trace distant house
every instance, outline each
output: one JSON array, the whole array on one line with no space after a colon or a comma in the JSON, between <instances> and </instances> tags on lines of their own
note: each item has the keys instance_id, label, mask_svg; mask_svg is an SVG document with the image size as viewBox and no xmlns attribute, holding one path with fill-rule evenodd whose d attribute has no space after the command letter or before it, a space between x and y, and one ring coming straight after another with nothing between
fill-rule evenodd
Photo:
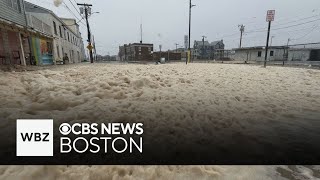
<instances>
[{"instance_id":1,"label":"distant house","mask_svg":"<svg viewBox=\"0 0 320 180\"><path fill-rule=\"evenodd\" d=\"M120 61L152 61L153 59L153 55L152 57L153 51L153 44L141 43L134 43L132 44L124 44L124 45L119 47L119 53L118 55L120 59Z\"/></svg>"},{"instance_id":2,"label":"distant house","mask_svg":"<svg viewBox=\"0 0 320 180\"><path fill-rule=\"evenodd\" d=\"M210 43L207 41L195 41L194 44L194 48L193 55L194 59L215 59L215 51L218 50L224 50L225 46L223 42L223 40L219 41L215 41Z\"/></svg>"}]
</instances>

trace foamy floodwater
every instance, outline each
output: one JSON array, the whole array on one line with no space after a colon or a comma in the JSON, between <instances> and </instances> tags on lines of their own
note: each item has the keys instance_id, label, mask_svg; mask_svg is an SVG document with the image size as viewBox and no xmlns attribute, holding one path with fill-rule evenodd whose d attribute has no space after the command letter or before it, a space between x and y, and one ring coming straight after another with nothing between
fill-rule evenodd
<instances>
[{"instance_id":1,"label":"foamy floodwater","mask_svg":"<svg viewBox=\"0 0 320 180\"><path fill-rule=\"evenodd\" d=\"M190 180L197 179L210 180L214 179L221 180L232 180L236 179L241 180L289 180L316 180L320 178L320 167L314 166L11 166L7 167L3 166L0 169L0 179L10 179L43 180L43 179L50 180L97 180L120 179L127 179L138 180L142 179L181 180Z\"/></svg>"},{"instance_id":2,"label":"foamy floodwater","mask_svg":"<svg viewBox=\"0 0 320 180\"><path fill-rule=\"evenodd\" d=\"M177 130L171 139L175 142L175 137L184 134L200 133L204 136L211 136L212 130L203 127L213 127L215 131L223 130L236 132L240 137L252 133L255 129L263 132L264 126L272 127L276 122L280 129L286 129L294 123L310 129L319 121L320 113L320 70L296 68L270 67L266 69L257 66L210 64L192 64L187 66L183 64L151 65L88 64L84 65L57 66L49 69L29 72L0 72L0 106L1 128L5 131L14 125L13 120L21 118L45 118L49 113L56 122L85 122L92 118L97 122L104 122L106 115L112 122L119 121L130 122L136 120L148 123L155 131L147 135L154 136L163 131L168 124L173 128L167 131ZM239 179L243 180L248 179L319 179L319 167L311 166L1 166L0 171L0 179ZM201 131L194 132L190 129L183 129L180 123L192 125L197 124ZM318 134L310 130L309 134ZM273 134L267 130L266 135ZM298 121L303 117L306 121ZM199 123L197 119L205 119ZM150 122L153 118L159 120ZM296 134L293 129L292 136Z\"/></svg>"}]
</instances>

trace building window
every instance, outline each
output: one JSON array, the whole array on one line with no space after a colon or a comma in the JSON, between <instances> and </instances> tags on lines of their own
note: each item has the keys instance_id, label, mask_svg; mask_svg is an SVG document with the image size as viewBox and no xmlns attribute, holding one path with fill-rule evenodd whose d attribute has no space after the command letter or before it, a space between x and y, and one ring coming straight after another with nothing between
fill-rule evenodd
<instances>
[{"instance_id":1,"label":"building window","mask_svg":"<svg viewBox=\"0 0 320 180\"><path fill-rule=\"evenodd\" d=\"M53 21L54 34L57 35L57 29L55 21Z\"/></svg>"},{"instance_id":2,"label":"building window","mask_svg":"<svg viewBox=\"0 0 320 180\"><path fill-rule=\"evenodd\" d=\"M70 42L70 39L69 32L67 32L68 42Z\"/></svg>"},{"instance_id":3,"label":"building window","mask_svg":"<svg viewBox=\"0 0 320 180\"><path fill-rule=\"evenodd\" d=\"M262 55L262 51L258 51L258 57L261 57Z\"/></svg>"},{"instance_id":4,"label":"building window","mask_svg":"<svg viewBox=\"0 0 320 180\"><path fill-rule=\"evenodd\" d=\"M62 39L63 37L61 26L59 26L59 30L60 36Z\"/></svg>"},{"instance_id":5,"label":"building window","mask_svg":"<svg viewBox=\"0 0 320 180\"><path fill-rule=\"evenodd\" d=\"M20 0L13 0L13 4L14 8L15 9L19 12L21 13L21 9Z\"/></svg>"},{"instance_id":6,"label":"building window","mask_svg":"<svg viewBox=\"0 0 320 180\"><path fill-rule=\"evenodd\" d=\"M20 0L7 0L7 5L12 8L16 10L21 13L21 7Z\"/></svg>"},{"instance_id":7,"label":"building window","mask_svg":"<svg viewBox=\"0 0 320 180\"><path fill-rule=\"evenodd\" d=\"M47 42L48 53L52 55L52 43L51 42Z\"/></svg>"},{"instance_id":8,"label":"building window","mask_svg":"<svg viewBox=\"0 0 320 180\"><path fill-rule=\"evenodd\" d=\"M66 31L67 33L66 28L64 28L64 34L65 40L67 40L67 36Z\"/></svg>"},{"instance_id":9,"label":"building window","mask_svg":"<svg viewBox=\"0 0 320 180\"><path fill-rule=\"evenodd\" d=\"M274 55L274 51L270 51L270 56L273 57Z\"/></svg>"}]
</instances>

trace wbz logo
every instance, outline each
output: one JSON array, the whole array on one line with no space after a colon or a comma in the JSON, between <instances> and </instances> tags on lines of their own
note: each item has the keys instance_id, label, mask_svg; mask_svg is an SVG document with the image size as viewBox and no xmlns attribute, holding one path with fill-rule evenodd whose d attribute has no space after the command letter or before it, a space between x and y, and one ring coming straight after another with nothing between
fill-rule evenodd
<instances>
[{"instance_id":1,"label":"wbz logo","mask_svg":"<svg viewBox=\"0 0 320 180\"><path fill-rule=\"evenodd\" d=\"M16 143L16 150L17 156L53 156L53 120L17 120Z\"/></svg>"}]
</instances>

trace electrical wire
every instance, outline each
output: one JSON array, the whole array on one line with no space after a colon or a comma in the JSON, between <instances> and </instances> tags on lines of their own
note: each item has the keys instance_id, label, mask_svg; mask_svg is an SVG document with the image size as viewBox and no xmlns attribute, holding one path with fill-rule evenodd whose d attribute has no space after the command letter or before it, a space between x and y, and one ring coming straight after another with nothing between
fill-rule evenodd
<instances>
[{"instance_id":1,"label":"electrical wire","mask_svg":"<svg viewBox=\"0 0 320 180\"><path fill-rule=\"evenodd\" d=\"M65 2L63 2L63 3L69 12L74 15L74 17L78 20L80 21L79 22L83 23L81 24L86 25L82 22L81 21L83 20L81 19L80 19L75 15L73 11L69 8Z\"/></svg>"},{"instance_id":2,"label":"electrical wire","mask_svg":"<svg viewBox=\"0 0 320 180\"><path fill-rule=\"evenodd\" d=\"M319 17L320 15L315 15L307 17L300 19L296 20L285 23L275 25L272 30L279 30L288 28L297 26L306 24L320 20L320 19L318 19L310 21L303 23L290 26L285 27L281 27L281 28L278 26L281 26L294 23L294 22L298 22L303 20L310 19L315 17ZM247 33L263 32L267 32L266 27L264 28L260 28L251 30L246 32ZM223 36L219 39L222 39L235 36L239 34L239 32L236 33ZM279 28L274 29L274 27L279 27Z\"/></svg>"},{"instance_id":3,"label":"electrical wire","mask_svg":"<svg viewBox=\"0 0 320 180\"><path fill-rule=\"evenodd\" d=\"M79 10L78 11L78 7L77 9L76 7L72 2L71 0L69 0L69 1L74 8L78 13L80 16L81 18L82 16ZM76 4L77 4L77 3L76 2Z\"/></svg>"},{"instance_id":4,"label":"electrical wire","mask_svg":"<svg viewBox=\"0 0 320 180\"><path fill-rule=\"evenodd\" d=\"M299 40L311 34L315 29L319 27L319 24L318 26L314 26L312 30L306 34L298 38L295 38L291 40L295 41Z\"/></svg>"}]
</instances>

